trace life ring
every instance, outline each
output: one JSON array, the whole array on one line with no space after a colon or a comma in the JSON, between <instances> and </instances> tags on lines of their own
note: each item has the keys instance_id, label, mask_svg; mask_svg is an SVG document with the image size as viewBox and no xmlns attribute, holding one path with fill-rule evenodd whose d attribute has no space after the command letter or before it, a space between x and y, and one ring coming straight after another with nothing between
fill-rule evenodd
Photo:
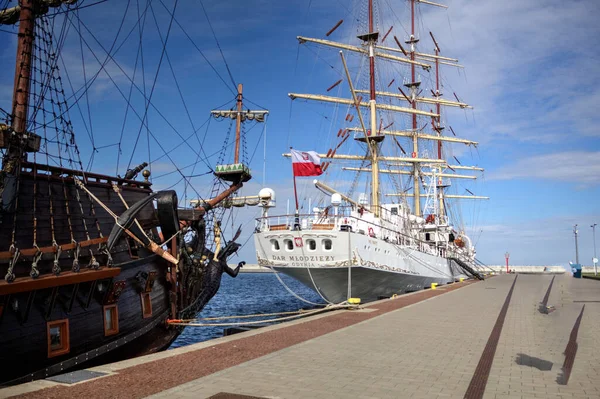
<instances>
[{"instance_id":1,"label":"life ring","mask_svg":"<svg viewBox=\"0 0 600 399\"><path fill-rule=\"evenodd\" d=\"M369 226L368 231L369 236L374 237L375 233L374 235L374 231L372 227L370 227Z\"/></svg>"},{"instance_id":2,"label":"life ring","mask_svg":"<svg viewBox=\"0 0 600 399\"><path fill-rule=\"evenodd\" d=\"M346 217L344 220L344 224L347 225L348 224L348 220Z\"/></svg>"}]
</instances>

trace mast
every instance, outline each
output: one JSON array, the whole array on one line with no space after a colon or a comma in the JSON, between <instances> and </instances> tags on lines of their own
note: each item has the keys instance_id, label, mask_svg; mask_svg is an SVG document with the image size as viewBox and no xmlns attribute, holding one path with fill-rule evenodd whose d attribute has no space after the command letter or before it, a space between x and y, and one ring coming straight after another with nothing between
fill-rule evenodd
<instances>
[{"instance_id":1,"label":"mast","mask_svg":"<svg viewBox=\"0 0 600 399\"><path fill-rule=\"evenodd\" d=\"M371 137L375 136L377 131L376 110L375 68L375 45L378 35L374 33L373 20L373 0L369 0L368 7L369 29L368 35L369 45L369 53L370 93L370 99L369 103L370 107ZM371 149L370 153L372 165L371 188L371 210L377 218L379 215L379 181L378 146L378 140L367 139L367 143ZM414 71L414 64L411 64L413 69Z\"/></svg>"},{"instance_id":2,"label":"mast","mask_svg":"<svg viewBox=\"0 0 600 399\"><path fill-rule=\"evenodd\" d=\"M19 27L12 106L12 136L6 135L2 141L2 147L8 149L2 163L3 183L0 187L1 199L1 209L9 213L15 211L18 192L18 179L20 172L20 165L27 140L27 125L30 89L30 79L32 67L32 58L34 37L35 19L33 7L33 0L19 0L18 20L20 21Z\"/></svg>"},{"instance_id":3,"label":"mast","mask_svg":"<svg viewBox=\"0 0 600 399\"><path fill-rule=\"evenodd\" d=\"M441 95L439 77L439 56L440 48L432 33L430 31L430 35L434 43L435 49L435 61L436 83L435 98L438 99ZM433 200L439 200L439 211L440 220L443 220L445 215L444 196L444 190L445 186L441 184L442 180L440 177L439 182L440 184L439 199L437 197ZM438 137L441 137L443 129L441 125L441 105L438 101L436 104L436 112L438 116L434 118L436 122L434 128L436 131ZM442 140L438 140L437 145L437 149L438 159L442 159ZM438 181L436 181L434 185L438 186ZM438 173L442 173L441 167Z\"/></svg>"},{"instance_id":4,"label":"mast","mask_svg":"<svg viewBox=\"0 0 600 399\"><path fill-rule=\"evenodd\" d=\"M413 166L413 180L414 202L414 214L417 216L421 216L420 202L420 189L419 168L417 162ZM415 54L416 50L415 45L418 41L415 37L415 0L411 0L411 34L410 39L406 44L410 44L410 58L413 62L415 59ZM411 107L416 110L417 104L416 100L417 94L417 89L420 85L416 81L416 73L414 64L411 64L411 80L410 84L411 96ZM412 114L412 129L414 133L413 140L413 157L418 157L418 146L417 123L417 118L416 114Z\"/></svg>"},{"instance_id":5,"label":"mast","mask_svg":"<svg viewBox=\"0 0 600 399\"><path fill-rule=\"evenodd\" d=\"M239 163L240 134L241 128L241 121L242 117L241 113L242 109L242 100L243 98L242 93L243 85L238 83L237 105L236 128L236 139L235 144L234 163Z\"/></svg>"},{"instance_id":6,"label":"mast","mask_svg":"<svg viewBox=\"0 0 600 399\"><path fill-rule=\"evenodd\" d=\"M18 42L16 58L15 79L12 108L13 118L12 127L16 134L22 134L26 132L29 103L30 80L31 70L31 63L33 48L35 21L33 9L33 0L19 0L19 4L21 8L19 20L20 20L18 37ZM8 156L17 156L14 152ZM20 152L21 149L15 149Z\"/></svg>"},{"instance_id":7,"label":"mast","mask_svg":"<svg viewBox=\"0 0 600 399\"><path fill-rule=\"evenodd\" d=\"M212 110L211 115L217 119L224 118L230 119L236 121L236 134L235 139L234 164L228 164L216 165L214 174L219 178L226 181L231 182L230 187L223 192L212 199L197 207L201 211L201 215L205 212L209 210L241 188L243 184L251 179L251 172L248 165L244 164L245 159L240 161L241 124L246 121L250 120L258 122L265 122L265 118L270 112L266 110L243 110L243 86L240 82L237 87L236 104L236 108L227 110Z\"/></svg>"}]
</instances>

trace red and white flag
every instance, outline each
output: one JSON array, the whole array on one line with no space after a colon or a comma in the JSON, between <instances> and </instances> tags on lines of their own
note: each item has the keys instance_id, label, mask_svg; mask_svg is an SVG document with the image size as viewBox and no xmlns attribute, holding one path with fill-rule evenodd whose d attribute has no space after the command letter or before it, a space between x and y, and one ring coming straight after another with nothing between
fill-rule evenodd
<instances>
[{"instance_id":1,"label":"red and white flag","mask_svg":"<svg viewBox=\"0 0 600 399\"><path fill-rule=\"evenodd\" d=\"M323 172L320 163L320 158L316 152L312 151L298 151L291 148L291 156L292 160L293 172L294 176L320 176Z\"/></svg>"}]
</instances>

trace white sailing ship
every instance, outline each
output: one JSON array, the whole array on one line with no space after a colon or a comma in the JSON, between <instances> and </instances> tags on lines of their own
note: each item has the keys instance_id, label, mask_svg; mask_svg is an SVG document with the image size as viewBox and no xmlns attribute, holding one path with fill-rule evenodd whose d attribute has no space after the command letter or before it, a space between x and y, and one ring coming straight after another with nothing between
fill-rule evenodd
<instances>
[{"instance_id":1,"label":"white sailing ship","mask_svg":"<svg viewBox=\"0 0 600 399\"><path fill-rule=\"evenodd\" d=\"M299 42L341 50L339 64L342 76L327 91L343 83L348 94L345 98L322 95L290 93L289 98L336 104L338 108L347 107L344 124L337 134L337 146L318 156L325 161L320 165L325 172L340 164L357 163L361 166L342 166L342 170L369 176L370 198L362 193L356 201L349 192L344 193L318 180L314 180L315 187L327 195L329 204L300 213L297 204L295 214L280 216L269 215L269 210L275 206L275 192L265 187L258 196L263 211L254 235L258 263L293 277L313 289L328 302L339 303L357 297L363 302L430 287L432 283L445 284L469 277L480 278L481 264L477 261L475 247L463 228L455 226L448 212L448 202L457 199L488 199L483 196L450 194L450 179L474 179L478 177L458 173L467 170L479 172L484 170L476 166L452 165L447 159L450 154L442 144L457 143L474 146L477 142L445 135L441 115L442 107L471 108L465 102L442 99L439 65L462 68L456 59L440 56L440 48L432 33L433 55L417 51L418 38L415 29L415 7L420 3L430 6L446 7L426 0L409 0L411 13L411 31L403 46L398 38L390 34L392 26L382 38L374 27L375 8L372 0L365 0L367 20L357 45L299 36ZM406 66L403 86L396 92L384 91L382 87L391 87L395 79L393 74L389 85L378 68L382 62ZM368 79L352 78L345 57L346 53L359 54L368 66ZM352 138L363 151L356 154L341 154ZM429 75L432 85L423 91L418 71ZM393 117L407 115L404 130L394 130L404 121ZM382 175L394 180L388 185L380 183ZM384 45L393 38L397 47ZM331 35L342 21L326 34ZM360 82L364 82L366 87L361 91ZM431 96L422 95L424 91L431 92Z\"/></svg>"}]
</instances>

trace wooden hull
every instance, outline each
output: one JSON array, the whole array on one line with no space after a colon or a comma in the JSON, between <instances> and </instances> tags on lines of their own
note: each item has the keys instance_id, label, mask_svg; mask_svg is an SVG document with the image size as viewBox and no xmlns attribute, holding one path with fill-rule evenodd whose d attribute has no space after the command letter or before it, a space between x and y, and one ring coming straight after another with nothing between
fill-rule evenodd
<instances>
[{"instance_id":1,"label":"wooden hull","mask_svg":"<svg viewBox=\"0 0 600 399\"><path fill-rule=\"evenodd\" d=\"M106 238L115 224L114 218L75 186L72 177L77 171L58 171L34 164L33 169L25 170L21 177L16 215L3 213L0 228L0 277L6 275L18 247L21 254L14 263L13 273L17 278L12 282L0 281L0 386L42 378L87 364L117 360L166 349L182 329L168 326L166 320L187 305L173 288L171 264L124 236L110 252L110 258L97 244L60 251L39 252L36 248L53 247L53 241L65 249L74 240L79 243L88 243L92 240ZM127 208L110 184L119 184L124 200L130 205L148 196L151 191L148 185L114 178L109 180L88 174L87 187L118 216ZM154 207L150 204L136 218L148 234L157 234L158 221ZM38 278L31 278L32 265L38 255L37 268L40 274ZM52 273L57 253L60 273ZM93 256L98 263L97 268L89 267ZM82 270L72 270L75 258Z\"/></svg>"}]
</instances>

